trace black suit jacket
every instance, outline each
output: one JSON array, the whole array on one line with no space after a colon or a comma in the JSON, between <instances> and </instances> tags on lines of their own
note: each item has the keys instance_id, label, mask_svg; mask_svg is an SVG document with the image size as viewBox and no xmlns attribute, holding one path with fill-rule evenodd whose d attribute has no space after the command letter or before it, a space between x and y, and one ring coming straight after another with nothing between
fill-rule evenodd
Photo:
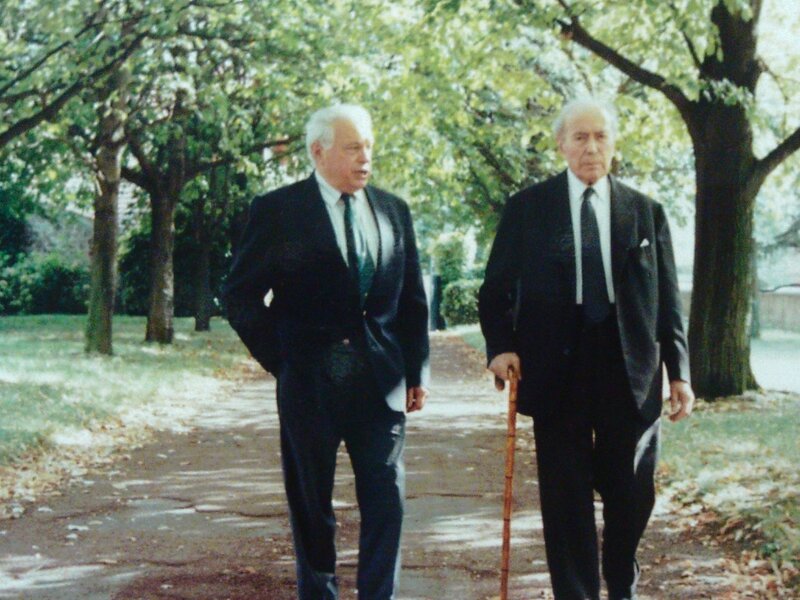
<instances>
[{"instance_id":1,"label":"black suit jacket","mask_svg":"<svg viewBox=\"0 0 800 600\"><path fill-rule=\"evenodd\" d=\"M576 293L575 246L570 214L567 171L518 193L509 199L498 229L479 296L480 321L486 341L488 360L503 352L516 352L521 356L523 377L519 389L519 410L524 414L543 417L556 407L564 381L570 378L569 366L577 334L575 302ZM665 364L670 380L689 380L687 344L682 322L680 300L668 222L661 205L609 176L611 192L611 253L616 315L630 392L643 418L651 422L661 413L661 365Z\"/></svg>"},{"instance_id":2,"label":"black suit jacket","mask_svg":"<svg viewBox=\"0 0 800 600\"><path fill-rule=\"evenodd\" d=\"M362 309L353 300L347 267L336 241L335 234L316 180L313 176L259 197L252 202L248 223L234 257L225 292L229 320L251 353L265 369L276 374L286 364L302 368L304 362L314 359L316 352L330 343L363 333L371 365L381 393L394 410L404 410L406 388L425 383L429 351L427 327L428 314L411 217L407 205L398 197L369 185L365 191L376 219L379 235L379 254L374 279ZM271 289L273 296L270 306L265 306L264 297Z\"/></svg>"}]
</instances>

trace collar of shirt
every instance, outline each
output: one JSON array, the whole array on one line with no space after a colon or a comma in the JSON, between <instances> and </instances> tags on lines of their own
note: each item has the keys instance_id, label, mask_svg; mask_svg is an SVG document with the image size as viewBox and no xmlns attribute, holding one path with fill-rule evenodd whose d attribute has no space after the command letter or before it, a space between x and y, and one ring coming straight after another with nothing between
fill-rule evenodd
<instances>
[{"instance_id":1,"label":"collar of shirt","mask_svg":"<svg viewBox=\"0 0 800 600\"><path fill-rule=\"evenodd\" d=\"M610 187L608 177L604 176L591 186L595 192L591 199L592 204L596 211L600 210L607 211L610 207ZM581 180L569 169L567 169L568 177L568 183L571 209L573 213L580 214L580 208L583 194L588 186Z\"/></svg>"},{"instance_id":2,"label":"collar of shirt","mask_svg":"<svg viewBox=\"0 0 800 600\"><path fill-rule=\"evenodd\" d=\"M319 172L315 170L314 173L319 186L322 197L325 203L331 207L335 207L339 201L343 193L337 190L325 180L323 176ZM365 191L362 189L350 195L355 198L354 206L360 204L366 200Z\"/></svg>"},{"instance_id":3,"label":"collar of shirt","mask_svg":"<svg viewBox=\"0 0 800 600\"><path fill-rule=\"evenodd\" d=\"M347 263L347 250L344 220L344 204L339 202L342 194L327 182L321 174L315 170L314 174L319 186L320 192L333 227L336 240L345 261ZM379 232L363 188L352 195L354 199L351 203L355 217L361 227L366 240L368 251L377 265L379 254Z\"/></svg>"},{"instance_id":4,"label":"collar of shirt","mask_svg":"<svg viewBox=\"0 0 800 600\"><path fill-rule=\"evenodd\" d=\"M606 175L591 186L595 192L590 198L598 224L602 257L609 300L615 303L615 294L613 286L611 259L610 204L610 183ZM570 209L575 247L579 250L581 246L581 229L580 220L582 196L588 186L575 175L571 170L567 168ZM575 252L576 279L576 303L582 304L582 258L580 250Z\"/></svg>"}]
</instances>

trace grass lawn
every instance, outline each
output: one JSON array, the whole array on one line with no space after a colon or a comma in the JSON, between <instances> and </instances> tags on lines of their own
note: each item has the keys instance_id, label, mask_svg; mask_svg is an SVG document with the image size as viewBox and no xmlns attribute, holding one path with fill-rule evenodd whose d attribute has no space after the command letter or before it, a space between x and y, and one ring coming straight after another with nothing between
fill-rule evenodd
<instances>
[{"instance_id":1,"label":"grass lawn","mask_svg":"<svg viewBox=\"0 0 800 600\"><path fill-rule=\"evenodd\" d=\"M20 317L0 317L0 467L49 445L53 435L81 429L113 418L123 410L137 407L154 400L162 402L189 398L194 394L212 393L219 385L219 377L230 377L235 366L241 363L247 354L235 334L224 320L213 320L210 332L194 333L192 319L175 319L175 341L171 346L144 343L145 321L143 317L114 317L114 357L89 356L84 353L84 316L45 315Z\"/></svg>"},{"instance_id":2,"label":"grass lawn","mask_svg":"<svg viewBox=\"0 0 800 600\"><path fill-rule=\"evenodd\" d=\"M762 555L787 568L791 574L800 564L800 450L800 396L770 392L708 403L699 401L692 417L676 424L665 423L659 479L662 491L682 504L711 510L718 515L725 531L752 544ZM766 365L779 357L800 356L800 336L768 335L753 346L753 361ZM484 340L476 326L455 328L465 341L480 351L485 352ZM796 373L782 373L783 377L796 377Z\"/></svg>"},{"instance_id":3,"label":"grass lawn","mask_svg":"<svg viewBox=\"0 0 800 600\"><path fill-rule=\"evenodd\" d=\"M780 563L795 561L800 557L800 471L797 466L800 461L800 402L797 397L786 394L764 394L724 400L713 403L699 402L691 418L665 428L661 478L672 496L687 504L699 502L720 514L727 530L734 531L737 538L752 539L762 556L776 559Z\"/></svg>"}]
</instances>

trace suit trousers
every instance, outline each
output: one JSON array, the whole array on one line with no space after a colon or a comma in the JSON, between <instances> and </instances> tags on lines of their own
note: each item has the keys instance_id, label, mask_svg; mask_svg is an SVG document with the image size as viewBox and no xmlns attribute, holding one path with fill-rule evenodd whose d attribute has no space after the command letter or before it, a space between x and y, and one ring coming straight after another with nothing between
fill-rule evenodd
<instances>
[{"instance_id":1,"label":"suit trousers","mask_svg":"<svg viewBox=\"0 0 800 600\"><path fill-rule=\"evenodd\" d=\"M534 421L541 504L546 551L555 600L600 600L600 583L597 535L593 492L599 492L603 505L602 570L611 600L634 598L639 571L634 555L655 503L654 477L659 448L660 420L650 423L641 419L629 389L613 307L612 314L601 323L590 323L576 310L577 338L571 353L571 379L562 383L557 408L546 418Z\"/></svg>"},{"instance_id":2,"label":"suit trousers","mask_svg":"<svg viewBox=\"0 0 800 600\"><path fill-rule=\"evenodd\" d=\"M336 523L332 503L336 459L339 446L344 440L354 472L357 498L361 516L357 585L359 598L363 600L388 600L394 598L400 567L400 542L404 503L404 466L405 414L390 409L376 390L365 353L357 344L346 341L336 343L310 355L303 369L285 363L279 371L277 394L280 424L282 464L295 548L299 600L335 600L338 596L335 542Z\"/></svg>"}]
</instances>

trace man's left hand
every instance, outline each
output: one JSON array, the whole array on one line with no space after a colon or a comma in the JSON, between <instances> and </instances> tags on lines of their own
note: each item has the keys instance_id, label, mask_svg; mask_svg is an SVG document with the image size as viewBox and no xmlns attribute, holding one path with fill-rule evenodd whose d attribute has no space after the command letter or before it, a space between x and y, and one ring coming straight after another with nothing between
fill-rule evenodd
<instances>
[{"instance_id":1,"label":"man's left hand","mask_svg":"<svg viewBox=\"0 0 800 600\"><path fill-rule=\"evenodd\" d=\"M681 380L670 381L670 410L669 419L673 422L679 421L691 414L695 400L695 395L689 383Z\"/></svg>"},{"instance_id":2,"label":"man's left hand","mask_svg":"<svg viewBox=\"0 0 800 600\"><path fill-rule=\"evenodd\" d=\"M423 408L428 395L428 390L424 387L420 386L416 386L407 389L406 411L409 413L420 410Z\"/></svg>"}]
</instances>

